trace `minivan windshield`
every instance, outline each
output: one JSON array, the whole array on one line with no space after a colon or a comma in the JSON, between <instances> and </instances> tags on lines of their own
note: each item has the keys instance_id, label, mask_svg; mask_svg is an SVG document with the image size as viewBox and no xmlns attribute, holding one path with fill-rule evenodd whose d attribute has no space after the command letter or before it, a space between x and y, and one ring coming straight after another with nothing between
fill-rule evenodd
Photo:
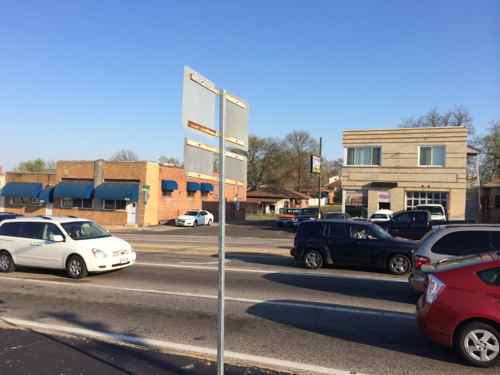
<instances>
[{"instance_id":1,"label":"minivan windshield","mask_svg":"<svg viewBox=\"0 0 500 375\"><path fill-rule=\"evenodd\" d=\"M392 237L389 233L377 225L374 225L370 228L379 239L391 239Z\"/></svg>"},{"instance_id":2,"label":"minivan windshield","mask_svg":"<svg viewBox=\"0 0 500 375\"><path fill-rule=\"evenodd\" d=\"M93 222L87 221L77 221L73 222L63 223L62 226L69 236L74 240L84 240L100 238L109 237L112 235L109 232Z\"/></svg>"},{"instance_id":3,"label":"minivan windshield","mask_svg":"<svg viewBox=\"0 0 500 375\"><path fill-rule=\"evenodd\" d=\"M183 215L190 216L197 216L198 214L198 212L196 211L188 211Z\"/></svg>"}]
</instances>

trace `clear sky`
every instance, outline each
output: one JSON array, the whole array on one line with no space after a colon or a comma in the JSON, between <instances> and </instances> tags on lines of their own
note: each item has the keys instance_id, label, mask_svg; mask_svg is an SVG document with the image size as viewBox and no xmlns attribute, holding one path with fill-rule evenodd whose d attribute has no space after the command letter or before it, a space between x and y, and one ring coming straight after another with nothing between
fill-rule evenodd
<instances>
[{"instance_id":1,"label":"clear sky","mask_svg":"<svg viewBox=\"0 0 500 375\"><path fill-rule=\"evenodd\" d=\"M332 158L342 156L341 131L345 129L394 127L404 118L419 115L434 107L443 111L462 104L473 114L477 131L483 131L491 120L500 120L500 1L381 1L186 1L134 1L130 0L34 1L2 0L0 10L0 160L8 170L23 160L39 157L55 160L107 158L122 147L136 151L141 159L155 160L161 155L182 157L183 133L180 122L182 67L188 65L250 102L250 132L260 136L282 136L293 129L304 129L324 138L326 156Z\"/></svg>"}]
</instances>

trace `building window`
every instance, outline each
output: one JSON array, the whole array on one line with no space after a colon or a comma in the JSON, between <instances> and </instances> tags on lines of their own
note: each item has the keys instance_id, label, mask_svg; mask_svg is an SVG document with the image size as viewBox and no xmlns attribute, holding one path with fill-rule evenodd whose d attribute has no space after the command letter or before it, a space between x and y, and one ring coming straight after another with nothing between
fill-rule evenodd
<instances>
[{"instance_id":1,"label":"building window","mask_svg":"<svg viewBox=\"0 0 500 375\"><path fill-rule=\"evenodd\" d=\"M36 205L39 205L40 203L39 199L35 198L27 197L10 197L6 199L6 201L7 205L14 206Z\"/></svg>"},{"instance_id":2,"label":"building window","mask_svg":"<svg viewBox=\"0 0 500 375\"><path fill-rule=\"evenodd\" d=\"M441 204L446 210L448 207L448 202L449 196L448 192L406 192L406 203L407 209L413 209L419 205L436 204Z\"/></svg>"},{"instance_id":3,"label":"building window","mask_svg":"<svg viewBox=\"0 0 500 375\"><path fill-rule=\"evenodd\" d=\"M61 201L61 208L85 208L87 209L92 208L92 199L69 198L63 198Z\"/></svg>"},{"instance_id":4,"label":"building window","mask_svg":"<svg viewBox=\"0 0 500 375\"><path fill-rule=\"evenodd\" d=\"M102 200L103 209L112 210L125 210L127 202L124 200L104 200L103 202Z\"/></svg>"},{"instance_id":5,"label":"building window","mask_svg":"<svg viewBox=\"0 0 500 375\"><path fill-rule=\"evenodd\" d=\"M445 146L441 145L437 145L433 146L419 146L419 166L431 166L444 167L445 163L445 155L446 153Z\"/></svg>"},{"instance_id":6,"label":"building window","mask_svg":"<svg viewBox=\"0 0 500 375\"><path fill-rule=\"evenodd\" d=\"M377 166L381 165L381 147L377 146L368 146L364 147L351 147L347 148L347 166Z\"/></svg>"},{"instance_id":7,"label":"building window","mask_svg":"<svg viewBox=\"0 0 500 375\"><path fill-rule=\"evenodd\" d=\"M172 195L172 191L170 190L162 190L162 195L165 197L171 197Z\"/></svg>"},{"instance_id":8,"label":"building window","mask_svg":"<svg viewBox=\"0 0 500 375\"><path fill-rule=\"evenodd\" d=\"M188 191L187 194L188 197L195 197L196 192L194 191Z\"/></svg>"}]
</instances>

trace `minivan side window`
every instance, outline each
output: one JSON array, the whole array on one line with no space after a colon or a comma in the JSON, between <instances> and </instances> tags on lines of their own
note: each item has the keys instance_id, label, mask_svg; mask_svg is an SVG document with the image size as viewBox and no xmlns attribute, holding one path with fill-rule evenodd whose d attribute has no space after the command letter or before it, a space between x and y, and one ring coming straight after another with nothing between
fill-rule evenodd
<instances>
[{"instance_id":1,"label":"minivan side window","mask_svg":"<svg viewBox=\"0 0 500 375\"><path fill-rule=\"evenodd\" d=\"M21 226L21 230L20 235L22 237L34 239L43 239L43 235L45 227L45 223L35 222L23 222Z\"/></svg>"},{"instance_id":2,"label":"minivan side window","mask_svg":"<svg viewBox=\"0 0 500 375\"><path fill-rule=\"evenodd\" d=\"M45 226L43 233L43 239L49 241L53 241L55 235L62 235L63 237L63 233L61 231L55 224L51 223L46 223Z\"/></svg>"},{"instance_id":3,"label":"minivan side window","mask_svg":"<svg viewBox=\"0 0 500 375\"><path fill-rule=\"evenodd\" d=\"M338 238L343 238L347 237L347 225L342 223L329 223L331 224L327 224L329 228L329 237Z\"/></svg>"},{"instance_id":4,"label":"minivan side window","mask_svg":"<svg viewBox=\"0 0 500 375\"><path fill-rule=\"evenodd\" d=\"M21 227L21 223L19 222L8 222L10 223L5 223L1 226L0 227L0 235L7 236L17 237L19 234Z\"/></svg>"},{"instance_id":5,"label":"minivan side window","mask_svg":"<svg viewBox=\"0 0 500 375\"><path fill-rule=\"evenodd\" d=\"M432 252L436 254L442 254L455 256L472 255L490 251L490 231L460 231L458 232L454 232L446 235L437 241L432 248Z\"/></svg>"},{"instance_id":6,"label":"minivan side window","mask_svg":"<svg viewBox=\"0 0 500 375\"><path fill-rule=\"evenodd\" d=\"M482 281L488 284L493 285L500 286L500 267L496 268L495 268L482 271L479 272L478 275Z\"/></svg>"}]
</instances>

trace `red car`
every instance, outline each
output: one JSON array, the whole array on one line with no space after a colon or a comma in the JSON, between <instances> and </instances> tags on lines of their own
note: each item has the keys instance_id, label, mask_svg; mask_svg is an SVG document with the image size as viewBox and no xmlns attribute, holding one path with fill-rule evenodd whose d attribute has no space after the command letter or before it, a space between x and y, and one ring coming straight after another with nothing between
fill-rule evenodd
<instances>
[{"instance_id":1,"label":"red car","mask_svg":"<svg viewBox=\"0 0 500 375\"><path fill-rule=\"evenodd\" d=\"M426 292L419 300L417 306L417 319L420 327L432 341L455 349L470 364L481 367L489 367L494 365L500 358L500 253L489 253L476 256L467 257L446 261L437 266L435 272L429 275Z\"/></svg>"}]
</instances>

